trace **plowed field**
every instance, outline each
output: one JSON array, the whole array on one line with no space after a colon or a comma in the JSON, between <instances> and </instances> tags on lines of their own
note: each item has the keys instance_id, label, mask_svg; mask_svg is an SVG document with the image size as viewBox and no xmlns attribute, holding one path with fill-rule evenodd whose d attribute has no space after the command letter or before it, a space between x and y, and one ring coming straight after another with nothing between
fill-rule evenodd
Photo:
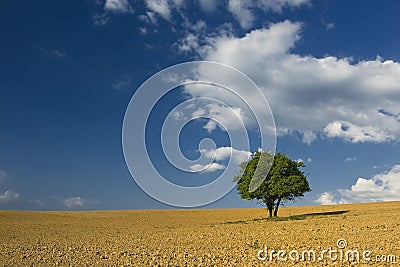
<instances>
[{"instance_id":1,"label":"plowed field","mask_svg":"<svg viewBox=\"0 0 400 267\"><path fill-rule=\"evenodd\" d=\"M384 203L307 207L292 207L282 208L279 213L279 219L267 219L266 209L173 210L151 211L108 211L52 212L0 211L0 266L294 266L400 266L400 202L395 202Z\"/></svg>"}]
</instances>

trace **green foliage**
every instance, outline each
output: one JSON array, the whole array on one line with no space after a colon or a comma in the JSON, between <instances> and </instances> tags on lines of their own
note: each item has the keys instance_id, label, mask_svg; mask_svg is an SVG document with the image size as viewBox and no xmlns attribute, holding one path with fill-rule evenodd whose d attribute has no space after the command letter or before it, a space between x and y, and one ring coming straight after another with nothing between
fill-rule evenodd
<instances>
[{"instance_id":1,"label":"green foliage","mask_svg":"<svg viewBox=\"0 0 400 267\"><path fill-rule=\"evenodd\" d=\"M273 155L269 152L258 151L252 154L252 158L247 162L240 163L241 173L234 177L234 181L237 182L237 189L242 198L250 200L255 199L264 203L267 207L269 211L271 217L274 209L274 216L277 216L278 209L281 203L287 201L293 201L297 198L304 196L304 193L311 191L306 175L299 169L306 166L301 162L294 161L285 155L280 153Z\"/></svg>"}]
</instances>

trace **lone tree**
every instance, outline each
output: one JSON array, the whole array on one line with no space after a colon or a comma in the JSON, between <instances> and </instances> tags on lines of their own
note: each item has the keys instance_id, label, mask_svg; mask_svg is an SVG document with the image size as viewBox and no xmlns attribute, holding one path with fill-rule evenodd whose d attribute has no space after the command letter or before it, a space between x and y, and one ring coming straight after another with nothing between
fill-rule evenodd
<instances>
[{"instance_id":1,"label":"lone tree","mask_svg":"<svg viewBox=\"0 0 400 267\"><path fill-rule=\"evenodd\" d=\"M240 164L241 170L240 174L234 177L234 181L237 182L237 189L242 198L249 200L255 199L265 204L269 212L270 217L277 215L280 204L286 201L292 201L299 197L304 196L304 193L311 191L306 175L299 169L306 166L300 161L294 161L285 155L280 153L273 156L271 152L258 151L252 154L252 158L248 161ZM256 188L252 189L252 183L259 181Z\"/></svg>"}]
</instances>

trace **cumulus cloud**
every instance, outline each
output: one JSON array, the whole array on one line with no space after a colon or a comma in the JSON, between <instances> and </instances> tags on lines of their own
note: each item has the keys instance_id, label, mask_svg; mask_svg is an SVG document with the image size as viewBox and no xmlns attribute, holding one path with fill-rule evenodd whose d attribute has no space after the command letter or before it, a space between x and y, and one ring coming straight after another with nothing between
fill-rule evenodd
<instances>
[{"instance_id":1,"label":"cumulus cloud","mask_svg":"<svg viewBox=\"0 0 400 267\"><path fill-rule=\"evenodd\" d=\"M400 165L395 165L389 171L376 175L371 178L358 178L354 185L352 185L350 189L338 189L336 194L326 192L319 196L316 202L321 204L330 202L335 203L354 203L369 202L392 201L400 201Z\"/></svg>"},{"instance_id":2,"label":"cumulus cloud","mask_svg":"<svg viewBox=\"0 0 400 267\"><path fill-rule=\"evenodd\" d=\"M392 169L387 172L376 175L369 179L362 178L358 178L355 184L349 189L343 189L337 190L341 197L340 202L345 203L363 202L390 201L395 201L400 200L400 165L395 165Z\"/></svg>"},{"instance_id":3,"label":"cumulus cloud","mask_svg":"<svg viewBox=\"0 0 400 267\"><path fill-rule=\"evenodd\" d=\"M379 56L374 60L355 62L350 58L339 58L328 56L320 58L298 55L291 52L301 37L301 24L288 21L273 24L268 28L254 30L241 37L230 35L207 37L207 44L201 45L196 49L202 59L224 63L234 67L244 72L257 83L267 97L276 121L278 135L289 135L295 133L300 133L304 143L310 144L317 138L338 138L353 143L368 142L379 143L400 140L400 122L396 114L400 114L400 63L389 60L384 61ZM215 90L204 88L200 90L193 88L186 88L186 92L193 97L205 96L212 97L224 101L231 97ZM259 106L259 99L253 97L253 101L249 105L256 110L266 107ZM251 93L244 87L240 94L251 100ZM205 79L215 74L202 70L201 77ZM236 107L241 108L241 116L247 117L245 107L238 104ZM236 81L232 76L232 84Z\"/></svg>"},{"instance_id":4,"label":"cumulus cloud","mask_svg":"<svg viewBox=\"0 0 400 267\"><path fill-rule=\"evenodd\" d=\"M104 10L110 11L116 13L127 13L132 11L130 10L132 10L128 0L106 0L104 8L106 9Z\"/></svg>"},{"instance_id":5,"label":"cumulus cloud","mask_svg":"<svg viewBox=\"0 0 400 267\"><path fill-rule=\"evenodd\" d=\"M333 199L335 199L335 195L330 192L324 192L314 201L317 203L323 205L330 205L339 204Z\"/></svg>"}]
</instances>

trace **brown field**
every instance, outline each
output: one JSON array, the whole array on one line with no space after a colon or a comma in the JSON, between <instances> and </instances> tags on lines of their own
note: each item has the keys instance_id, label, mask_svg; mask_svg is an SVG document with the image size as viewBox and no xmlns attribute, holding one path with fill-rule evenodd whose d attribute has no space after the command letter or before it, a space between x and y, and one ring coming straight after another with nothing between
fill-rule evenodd
<instances>
[{"instance_id":1,"label":"brown field","mask_svg":"<svg viewBox=\"0 0 400 267\"><path fill-rule=\"evenodd\" d=\"M308 207L288 207L280 210L281 220L268 220L265 209L178 210L166 211L102 211L80 212L46 212L0 211L0 266L192 266L377 266L400 266L400 202L383 203ZM277 254L273 253L272 262L269 258L271 250L284 250L287 254L281 257L287 259L286 263L277 259ZM350 253L347 261L344 256L348 250L357 250L360 254L360 262L353 261ZM257 260L257 252L268 245L268 258L264 261ZM301 258L304 250L312 250L316 252L316 261ZM322 261L318 261L322 251L330 249L339 251L331 253L331 258L338 257L336 261L330 260L327 252ZM341 237L347 241L347 247L339 250L336 243ZM372 251L369 263L362 259L362 254L367 250ZM299 252L299 261L291 260L296 258L295 251ZM290 260L288 253L296 249ZM339 259L342 250L343 258Z\"/></svg>"}]
</instances>

